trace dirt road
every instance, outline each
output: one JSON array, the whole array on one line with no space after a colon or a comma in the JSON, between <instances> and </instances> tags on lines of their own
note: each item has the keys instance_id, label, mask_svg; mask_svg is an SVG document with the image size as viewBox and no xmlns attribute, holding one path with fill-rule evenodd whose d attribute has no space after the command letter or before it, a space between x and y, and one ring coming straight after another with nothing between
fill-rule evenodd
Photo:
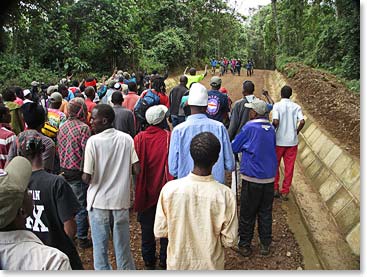
<instances>
[{"instance_id":1,"label":"dirt road","mask_svg":"<svg viewBox=\"0 0 367 277\"><path fill-rule=\"evenodd\" d=\"M287 221L287 208L284 208L284 204L279 199L275 199L273 209L273 242L270 256L266 257L262 257L259 253L259 248L258 237L256 233L253 242L253 256L245 258L231 249L226 249L226 258L225 269L230 270L274 270L278 269L283 270L289 270L304 269L305 267L300 249L295 237L290 228ZM260 97L262 88L269 89L266 87L266 77L269 71L265 71L255 70L255 74L250 77L233 75L229 73L222 77L222 86L228 89L232 101L234 102L242 97L242 84L244 80L250 80L254 82L255 86L255 95ZM130 221L131 247L137 270L144 270L144 263L141 256L141 233L140 226L136 219L136 213L131 212ZM83 250L79 249L80 256L86 269L93 269L93 256L92 249ZM115 264L112 245L110 244L109 256L113 266L115 269ZM210 72L202 82L208 89L211 76Z\"/></svg>"}]
</instances>

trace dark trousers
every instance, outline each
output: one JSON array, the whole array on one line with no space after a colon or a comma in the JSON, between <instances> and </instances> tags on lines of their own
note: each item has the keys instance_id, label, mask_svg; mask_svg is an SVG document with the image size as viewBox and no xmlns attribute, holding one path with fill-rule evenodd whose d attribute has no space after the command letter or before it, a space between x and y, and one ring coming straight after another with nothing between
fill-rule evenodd
<instances>
[{"instance_id":1,"label":"dark trousers","mask_svg":"<svg viewBox=\"0 0 367 277\"><path fill-rule=\"evenodd\" d=\"M142 254L145 264L155 264L156 260L156 243L153 229L154 227L154 223L156 210L156 206L154 206L138 214L138 221L140 222L142 234ZM160 251L159 258L161 264L166 265L168 238L160 238Z\"/></svg>"},{"instance_id":2,"label":"dark trousers","mask_svg":"<svg viewBox=\"0 0 367 277\"><path fill-rule=\"evenodd\" d=\"M274 182L263 184L255 183L244 180L242 181L239 228L239 238L240 236L239 246L250 246L253 237L256 215L258 219L258 230L260 241L263 245L270 245L272 240L272 208L274 193Z\"/></svg>"}]
</instances>

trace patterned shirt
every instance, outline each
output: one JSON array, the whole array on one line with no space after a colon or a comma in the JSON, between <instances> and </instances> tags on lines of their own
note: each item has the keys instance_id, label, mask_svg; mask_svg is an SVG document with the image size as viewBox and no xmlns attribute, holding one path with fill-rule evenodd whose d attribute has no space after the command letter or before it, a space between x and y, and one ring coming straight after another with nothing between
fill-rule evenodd
<instances>
[{"instance_id":1,"label":"patterned shirt","mask_svg":"<svg viewBox=\"0 0 367 277\"><path fill-rule=\"evenodd\" d=\"M65 122L66 121L66 117L64 113L57 109L48 108L48 120L51 125L59 129Z\"/></svg>"},{"instance_id":2,"label":"patterned shirt","mask_svg":"<svg viewBox=\"0 0 367 277\"><path fill-rule=\"evenodd\" d=\"M83 168L84 150L86 146L86 143L91 134L90 130L88 125L77 119L68 119L61 127L58 134L57 138L59 145L58 151L60 158L60 166L65 169L82 171Z\"/></svg>"},{"instance_id":3,"label":"patterned shirt","mask_svg":"<svg viewBox=\"0 0 367 277\"><path fill-rule=\"evenodd\" d=\"M0 124L0 167L2 170L5 166L6 161L8 157L8 154L10 150L11 144L12 146L13 141L15 141L16 137L14 133L6 128Z\"/></svg>"}]
</instances>

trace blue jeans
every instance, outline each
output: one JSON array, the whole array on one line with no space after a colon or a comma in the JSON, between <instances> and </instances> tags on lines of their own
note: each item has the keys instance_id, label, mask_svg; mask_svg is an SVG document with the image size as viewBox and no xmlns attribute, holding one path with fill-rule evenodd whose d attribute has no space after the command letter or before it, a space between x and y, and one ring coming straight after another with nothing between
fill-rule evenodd
<instances>
[{"instance_id":1,"label":"blue jeans","mask_svg":"<svg viewBox=\"0 0 367 277\"><path fill-rule=\"evenodd\" d=\"M89 215L91 227L91 231L93 246L93 250L94 266L95 270L110 270L112 267L108 260L108 244L110 236L110 232L112 231L112 236L115 255L116 260L117 270L135 270L135 266L130 249L129 217L129 210L125 209L117 210L108 210L92 208L89 212Z\"/></svg>"},{"instance_id":2,"label":"blue jeans","mask_svg":"<svg viewBox=\"0 0 367 277\"><path fill-rule=\"evenodd\" d=\"M81 206L81 209L76 216L77 230L77 238L80 239L85 239L87 238L89 225L88 220L88 213L86 209L87 202L86 199L88 187L88 185L79 180L76 181L70 181L68 182L74 193L78 201Z\"/></svg>"},{"instance_id":3,"label":"blue jeans","mask_svg":"<svg viewBox=\"0 0 367 277\"><path fill-rule=\"evenodd\" d=\"M179 124L185 121L186 117L185 119L185 116L171 115L172 123L173 128Z\"/></svg>"}]
</instances>

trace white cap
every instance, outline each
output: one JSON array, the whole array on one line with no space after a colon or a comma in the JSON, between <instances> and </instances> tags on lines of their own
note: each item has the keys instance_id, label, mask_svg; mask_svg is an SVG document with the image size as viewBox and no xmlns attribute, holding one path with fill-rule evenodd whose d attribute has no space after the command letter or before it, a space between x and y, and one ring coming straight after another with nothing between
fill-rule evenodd
<instances>
[{"instance_id":1,"label":"white cap","mask_svg":"<svg viewBox=\"0 0 367 277\"><path fill-rule=\"evenodd\" d=\"M25 89L24 91L23 89L23 96L25 97L30 94L31 94L31 91L29 89Z\"/></svg>"},{"instance_id":2,"label":"white cap","mask_svg":"<svg viewBox=\"0 0 367 277\"><path fill-rule=\"evenodd\" d=\"M145 117L149 125L156 125L162 122L165 117L168 110L168 108L164 105L155 105L153 106L148 108L146 112Z\"/></svg>"},{"instance_id":3,"label":"white cap","mask_svg":"<svg viewBox=\"0 0 367 277\"><path fill-rule=\"evenodd\" d=\"M267 111L267 104L263 100L255 98L251 103L245 103L245 107L252 109L259 115L264 115Z\"/></svg>"},{"instance_id":4,"label":"white cap","mask_svg":"<svg viewBox=\"0 0 367 277\"><path fill-rule=\"evenodd\" d=\"M188 105L193 106L207 106L208 104L208 93L206 87L199 83L195 83L193 84L192 84L189 92L188 103Z\"/></svg>"}]
</instances>

